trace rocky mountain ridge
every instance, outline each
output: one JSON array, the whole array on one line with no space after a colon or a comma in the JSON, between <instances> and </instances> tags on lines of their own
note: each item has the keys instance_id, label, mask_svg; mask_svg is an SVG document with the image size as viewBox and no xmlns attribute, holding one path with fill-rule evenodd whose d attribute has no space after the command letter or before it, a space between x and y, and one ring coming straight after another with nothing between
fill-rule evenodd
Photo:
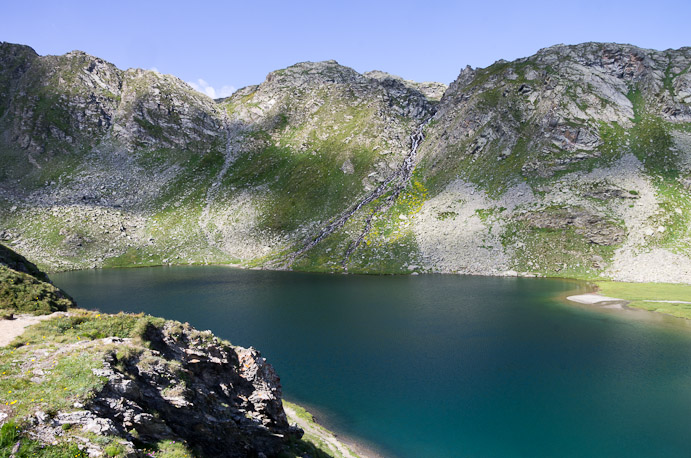
<instances>
[{"instance_id":1,"label":"rocky mountain ridge","mask_svg":"<svg viewBox=\"0 0 691 458\"><path fill-rule=\"evenodd\" d=\"M219 262L255 267L379 273L446 272L498 275L538 275L646 281L691 282L690 202L691 158L691 48L657 51L616 44L587 43L573 46L557 45L513 62L500 61L485 69L466 68L448 88L438 83L415 83L378 71L360 74L333 61L299 64L270 73L262 84L241 89L231 96L214 102L173 77L142 70L121 71L101 60L78 52L40 58L28 47L0 44L0 153L6 166L0 178L0 234L5 241L51 269ZM397 178L404 168L410 172L402 181Z\"/></svg>"}]
</instances>

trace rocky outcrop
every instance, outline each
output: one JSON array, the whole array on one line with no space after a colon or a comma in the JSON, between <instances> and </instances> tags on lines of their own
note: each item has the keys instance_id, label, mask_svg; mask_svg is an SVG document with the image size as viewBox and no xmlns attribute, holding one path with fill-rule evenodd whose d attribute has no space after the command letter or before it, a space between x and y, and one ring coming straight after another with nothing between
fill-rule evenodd
<instances>
[{"instance_id":1,"label":"rocky outcrop","mask_svg":"<svg viewBox=\"0 0 691 458\"><path fill-rule=\"evenodd\" d=\"M200 332L186 324L148 317L127 315L108 316L78 310L70 316L52 319L63 321L56 326L98 329L100 334L118 334L104 338L86 338L63 344L58 348L45 345L60 336L51 329L51 321L45 322L41 338L35 341L29 336L16 357L31 355L21 371L12 371L11 376L20 379L31 377L31 383L51 385L53 379L63 377L58 361L79 359L84 367L79 376L84 380L75 382L89 388L67 393L68 402L59 401L51 407L52 394L43 392L48 404L21 398L8 406L18 403L29 405L28 409L5 408L1 422L25 422L24 437L48 444L76 444L91 456L114 456L112 450L118 450L117 456L146 456L147 451L179 443L177 451L207 457L270 457L288 453L303 435L300 429L289 424L282 406L280 378L257 350L233 346L217 338L209 331ZM61 390L66 381L52 389ZM21 390L13 396L23 396Z\"/></svg>"},{"instance_id":2,"label":"rocky outcrop","mask_svg":"<svg viewBox=\"0 0 691 458\"><path fill-rule=\"evenodd\" d=\"M433 161L447 160L451 157L458 157L456 151L480 161L513 159L510 155L521 156L517 175L550 177L558 172L578 168L578 163L601 157L605 146L601 126L616 123L618 127L628 128L633 126L635 110L656 113L667 121L678 123L690 121L685 92L678 94L674 87L685 87L686 72L691 62L690 48L664 51L645 50L629 45L586 43L578 46L556 46L540 50L536 55L513 62L500 61L485 69L463 71L446 93L435 117L439 122L430 134L425 150Z\"/></svg>"},{"instance_id":3,"label":"rocky outcrop","mask_svg":"<svg viewBox=\"0 0 691 458\"><path fill-rule=\"evenodd\" d=\"M273 369L256 350L230 346L221 342L209 332L199 332L186 325L168 322L161 328L152 326L145 331L144 339L150 343L151 349L138 347L130 340L112 341L127 349L126 356L116 356L122 349L111 352L102 369L97 369L97 375L108 378L108 382L85 407L87 414L76 420L69 416L58 417L54 420L57 425L71 422L83 425L85 429L102 434L119 435L151 443L167 440L184 441L207 456L274 456L281 452L291 438L299 439L301 432L289 425L282 407L280 381Z\"/></svg>"},{"instance_id":4,"label":"rocky outcrop","mask_svg":"<svg viewBox=\"0 0 691 458\"><path fill-rule=\"evenodd\" d=\"M52 156L96 147L111 137L120 145L130 150L140 147L193 147L195 142L211 143L222 134L219 114L212 102L194 91L179 79L152 71L134 70L122 71L106 61L76 50L61 56L39 57L28 48L6 43L0 43L0 57L5 84L3 101L6 105L4 112L0 112L0 123L3 127L2 138L6 147L14 147L33 155L38 164L42 155Z\"/></svg>"},{"instance_id":5,"label":"rocky outcrop","mask_svg":"<svg viewBox=\"0 0 691 458\"><path fill-rule=\"evenodd\" d=\"M573 228L576 233L585 237L591 244L611 246L620 244L623 241L625 233L624 229L620 226L613 223L598 215L593 214L581 208L556 208L552 209L544 209L541 211L527 213L518 217L518 220L526 221L532 226L537 228L557 230Z\"/></svg>"}]
</instances>

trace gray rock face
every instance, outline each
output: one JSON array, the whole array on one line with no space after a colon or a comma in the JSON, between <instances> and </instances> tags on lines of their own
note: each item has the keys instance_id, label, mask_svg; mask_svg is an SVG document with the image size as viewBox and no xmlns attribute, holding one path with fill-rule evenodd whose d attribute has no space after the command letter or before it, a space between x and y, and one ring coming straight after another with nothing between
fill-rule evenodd
<instances>
[{"instance_id":1,"label":"gray rock face","mask_svg":"<svg viewBox=\"0 0 691 458\"><path fill-rule=\"evenodd\" d=\"M109 382L87 407L98 419L85 422L85 428L96 429L110 427L125 435L136 431L138 438L155 442L164 439L183 440L202 451L205 456L247 456L262 453L272 457L281 451L290 437L300 438L301 432L290 427L282 407L280 381L273 369L256 350L227 346L208 332L199 332L186 325L169 323L161 329L151 327L144 338L151 343L152 349L136 352L128 358L106 360L102 374L109 378Z\"/></svg>"},{"instance_id":2,"label":"gray rock face","mask_svg":"<svg viewBox=\"0 0 691 458\"><path fill-rule=\"evenodd\" d=\"M62 56L39 57L20 46L2 43L0 49L2 72L8 74L9 83L5 88L6 113L1 113L2 137L7 144L37 155L51 155L79 150L86 147L94 147L111 136L129 150L139 147L187 147L190 143L202 141L210 143L222 134L220 115L211 100L197 93L179 79L152 71L135 70L121 71L112 64L79 51L71 52Z\"/></svg>"},{"instance_id":3,"label":"gray rock face","mask_svg":"<svg viewBox=\"0 0 691 458\"><path fill-rule=\"evenodd\" d=\"M596 215L582 209L569 208L546 211L534 212L519 216L517 219L527 221L533 227L544 229L559 229L574 228L575 232L584 236L590 243L609 246L618 244L622 242L624 238L625 232L623 228L607 220L601 216Z\"/></svg>"},{"instance_id":4,"label":"gray rock face","mask_svg":"<svg viewBox=\"0 0 691 458\"><path fill-rule=\"evenodd\" d=\"M435 118L439 123L431 130L425 151L432 156L441 158L460 148L468 155L489 154L484 146L490 144L494 160L501 151L527 148L533 163L523 169L526 174L551 175L555 172L568 169L565 165L600 156L603 144L600 123L615 123L623 127L631 127L634 116L632 99L645 104L648 112L659 113L665 120L676 123L689 122L690 105L686 102L687 70L691 64L691 52L688 48L664 51L646 50L627 45L591 43L573 46L558 45L541 50L534 56L512 62L498 62L486 69L476 70L464 69L445 94Z\"/></svg>"},{"instance_id":5,"label":"gray rock face","mask_svg":"<svg viewBox=\"0 0 691 458\"><path fill-rule=\"evenodd\" d=\"M289 425L282 406L280 381L272 367L254 348L235 347L217 338L209 331L200 332L185 324L169 321L162 325L147 325L140 339L118 338L114 337L64 346L60 352L68 352L79 346L104 355L102 368L91 369L94 375L105 378L102 388L88 395L85 401L75 403L74 409L50 414L40 411L35 412L27 429L28 433L49 444L60 436L70 441L81 440L91 456L103 456L103 444L115 439L128 456L141 456L143 444L155 444L164 441L175 441L203 456L215 457L278 456L304 434L299 428ZM80 432L109 437L102 441L83 438Z\"/></svg>"},{"instance_id":6,"label":"gray rock face","mask_svg":"<svg viewBox=\"0 0 691 458\"><path fill-rule=\"evenodd\" d=\"M384 82L388 80L402 84L407 87L420 92L431 101L439 101L444 94L448 86L442 83L434 82L424 82L420 83L402 78L382 71L375 70L375 71L366 72L364 76Z\"/></svg>"}]
</instances>

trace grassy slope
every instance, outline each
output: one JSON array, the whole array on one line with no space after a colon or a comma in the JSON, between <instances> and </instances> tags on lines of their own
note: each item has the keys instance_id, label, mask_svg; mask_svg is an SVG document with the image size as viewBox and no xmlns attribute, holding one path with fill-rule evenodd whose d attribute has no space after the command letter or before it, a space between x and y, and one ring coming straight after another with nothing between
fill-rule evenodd
<instances>
[{"instance_id":1,"label":"grassy slope","mask_svg":"<svg viewBox=\"0 0 691 458\"><path fill-rule=\"evenodd\" d=\"M663 313L682 318L691 319L691 285L660 283L628 283L624 282L598 281L596 284L600 293L606 296L619 298L630 301L628 305L634 307L657 312ZM650 302L651 301L679 301L688 303Z\"/></svg>"},{"instance_id":2,"label":"grassy slope","mask_svg":"<svg viewBox=\"0 0 691 458\"><path fill-rule=\"evenodd\" d=\"M76 305L71 297L50 283L48 277L32 263L10 249L0 244L0 312L0 316L12 313L31 313L37 315L46 314L58 311L64 311Z\"/></svg>"},{"instance_id":3,"label":"grassy slope","mask_svg":"<svg viewBox=\"0 0 691 458\"><path fill-rule=\"evenodd\" d=\"M70 307L74 306L72 299L50 283L43 282L30 275L10 269L0 264L0 310L13 313L31 313L37 315L46 314L58 311L65 311Z\"/></svg>"},{"instance_id":4,"label":"grassy slope","mask_svg":"<svg viewBox=\"0 0 691 458\"><path fill-rule=\"evenodd\" d=\"M22 429L14 422L10 421L2 425L0 429L0 457L4 458L12 456L16 458L25 458L38 456L46 458L87 458L88 454L84 451L82 451L74 444L50 445L46 446L37 441L28 438L22 435Z\"/></svg>"},{"instance_id":5,"label":"grassy slope","mask_svg":"<svg viewBox=\"0 0 691 458\"><path fill-rule=\"evenodd\" d=\"M75 402L85 403L93 394L105 385L107 378L94 375L92 369L102 368L105 353L116 350L113 345L94 345L92 340L108 336L127 337L140 337L147 323L156 320L142 315L104 315L83 310L74 310L71 316L51 319L29 328L8 347L0 349L0 406L4 405L13 423L19 426L19 431L7 430L14 435L13 440L22 442L22 448L31 451L39 445L21 432L29 417L37 410L53 414L62 410L70 410ZM55 457L80 456L73 442L66 441L48 449ZM119 449L116 437L102 437L99 442L116 457ZM192 456L188 453L155 454L167 458ZM5 456L12 445L1 442L0 456ZM43 372L41 383L34 383L31 379L35 377L35 369ZM155 451L165 450L167 444L151 444ZM184 452L178 447L176 452Z\"/></svg>"}]
</instances>

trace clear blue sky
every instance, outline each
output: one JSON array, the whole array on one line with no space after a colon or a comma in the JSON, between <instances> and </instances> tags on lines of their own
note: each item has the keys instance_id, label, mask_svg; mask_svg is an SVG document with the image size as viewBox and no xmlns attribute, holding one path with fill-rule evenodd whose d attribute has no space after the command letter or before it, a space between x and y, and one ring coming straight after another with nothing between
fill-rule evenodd
<instances>
[{"instance_id":1,"label":"clear blue sky","mask_svg":"<svg viewBox=\"0 0 691 458\"><path fill-rule=\"evenodd\" d=\"M0 40L30 45L40 54L62 54L75 48L103 58L121 67L154 68L198 84L202 78L219 94L223 86L238 88L262 82L268 72L302 61L334 59L361 72L378 69L419 81L453 82L463 66L484 67L501 58L509 60L534 54L540 48L559 43L573 44L588 41L611 41L658 49L691 46L691 0L625 1L620 0L550 1L398 1L223 1L209 0L200 2L129 0L101 1L2 1Z\"/></svg>"}]
</instances>

